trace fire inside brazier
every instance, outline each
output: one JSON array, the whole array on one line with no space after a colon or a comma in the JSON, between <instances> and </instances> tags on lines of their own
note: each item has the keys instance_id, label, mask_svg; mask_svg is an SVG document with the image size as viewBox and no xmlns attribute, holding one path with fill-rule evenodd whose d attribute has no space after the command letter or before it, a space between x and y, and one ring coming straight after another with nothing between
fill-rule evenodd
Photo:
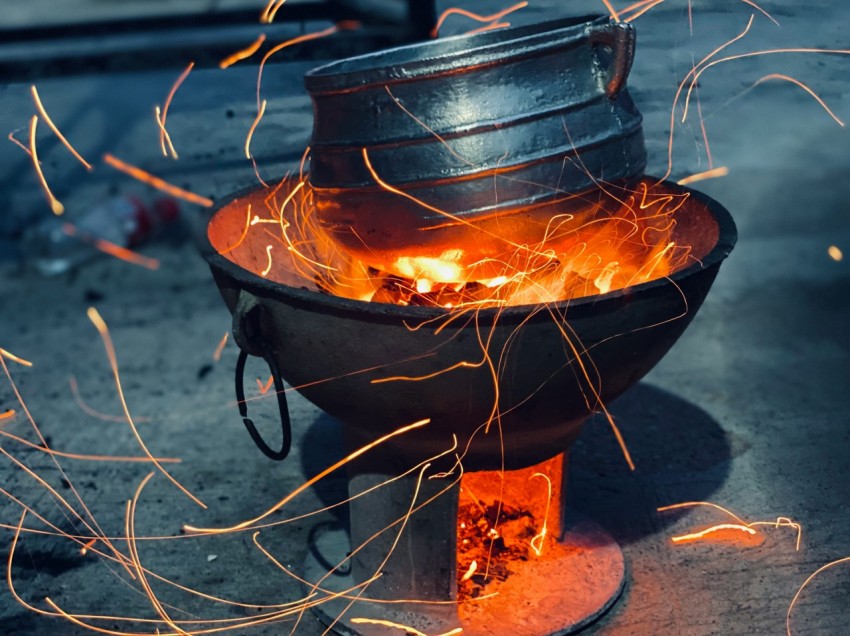
<instances>
[{"instance_id":1,"label":"fire inside brazier","mask_svg":"<svg viewBox=\"0 0 850 636\"><path fill-rule=\"evenodd\" d=\"M603 529L565 509L567 453L587 417L642 378L672 346L698 310L737 235L729 214L712 199L684 187L638 175L644 161L639 116L623 90L634 44L631 28L605 20L583 19L416 45L315 70L306 81L315 103L317 148L308 172L271 188L242 192L221 203L208 219L201 247L232 316L234 336L242 351L237 368L237 395L245 425L264 453L278 459L286 456L291 438L283 380L343 424L348 451L349 531L318 533L302 573L316 595L316 614L338 634L369 634L565 634L587 625L615 602L624 584L624 562L619 547ZM491 123L449 122L443 129L410 107L419 82L450 82L442 117L446 122L492 86L506 50L533 64L510 76L521 84L531 68L562 68L554 63L592 67L579 86L567 84L561 104L530 105L522 116L500 117L497 127L482 109L474 119ZM284 447L270 449L249 419L241 379L247 354L262 357L270 365L281 410ZM514 158L494 158L495 140L480 141L499 128L543 126L567 116L576 117L569 139L595 139L608 148L593 158L600 145L588 140L581 153L553 144L535 154L529 145ZM384 115L373 120L371 140L322 141L328 115L365 110ZM436 140L423 176L386 175L415 146ZM441 170L437 148L464 164L459 171ZM506 186L506 198L494 197L493 184ZM466 144L462 155L451 146L453 138ZM637 120L615 116L622 108ZM320 103L331 94L332 108Z\"/></svg>"}]
</instances>

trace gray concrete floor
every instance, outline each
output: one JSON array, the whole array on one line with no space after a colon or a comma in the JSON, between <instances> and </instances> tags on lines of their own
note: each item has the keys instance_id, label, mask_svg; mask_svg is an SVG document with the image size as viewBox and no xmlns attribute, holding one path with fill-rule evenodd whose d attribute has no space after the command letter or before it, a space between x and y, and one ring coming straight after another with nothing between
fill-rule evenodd
<instances>
[{"instance_id":1,"label":"gray concrete floor","mask_svg":"<svg viewBox=\"0 0 850 636\"><path fill-rule=\"evenodd\" d=\"M799 585L822 564L850 555L847 505L850 468L850 329L850 137L804 91L782 81L747 89L766 73L788 74L808 82L841 118L850 119L849 58L841 55L779 54L732 62L706 71L699 90L715 165L729 166L729 176L698 185L729 208L738 223L740 239L704 306L680 342L646 379L612 406L639 468L629 473L603 421L590 421L573 454L571 503L607 527L622 545L630 571L626 594L587 634L783 634L786 610ZM270 505L340 454L339 425L296 396L291 399L296 438L292 457L280 465L261 458L242 428L231 396L236 347L229 343L218 363L211 357L230 320L205 266L189 243L162 242L142 250L162 261L156 272L102 259L68 276L44 280L10 260L20 228L49 213L26 156L9 142L0 146L0 232L6 238L0 283L0 346L34 362L32 368L7 363L34 417L56 450L109 454L139 453L125 423L94 420L75 405L68 382L73 374L87 403L114 416L121 413L102 346L85 308L95 305L111 327L130 408L154 454L182 458L172 474L211 506L203 513L159 476L150 483L139 504L137 535L175 535L182 523L214 525L250 517ZM43 99L63 132L91 159L109 151L203 195L217 197L254 182L253 171L241 157L241 143L253 116L252 67L192 74L172 106L168 125L182 158L176 163L159 158L151 105L162 101L177 71L53 79L38 84ZM731 0L695 3L693 37L689 36L685 3L671 0L639 20L639 53L629 86L644 116L652 173L664 172L669 110L675 87L697 59L743 29L752 9ZM156 616L123 571L92 556L82 557L70 542L25 534L12 569L17 593L42 610L47 595L70 612ZM140 557L152 571L208 593L251 603L281 603L299 596L298 585L263 559L246 535L223 539L165 540L141 544ZM309 134L310 106L299 85L303 64L270 67L263 90L273 99L253 148L265 175L278 175L298 158ZM783 25L780 29L758 15L750 34L733 52L782 47L846 48L850 7L838 2L764 2ZM787 516L803 525L802 548L795 552L793 532L766 528L764 542L752 548L713 542L674 547L669 537L722 520L704 511L660 515L657 506L702 499L726 506L751 521ZM64 459L60 463L108 535L122 536L125 503L148 468ZM88 175L46 134L38 144L46 174L73 217L112 194L144 191L102 165ZM850 610L850 563L823 573L804 593L792 617L793 634L846 634ZM0 633L77 635L82 629L22 609L6 589L0 592ZM4 457L1 487L69 531L74 527L43 488ZM286 565L300 566L313 524L334 518L328 514L262 531L261 540ZM678 132L673 175L678 177L707 168L698 128L691 122ZM24 127L32 112L25 85L0 87L2 131ZM1 447L71 497L58 469L39 453L6 439ZM162 599L196 616L240 616L254 612L225 608L162 588ZM0 412L16 408L16 417L0 422L3 430L35 440L7 381L0 381ZM298 499L277 520L318 509L332 494L337 480ZM0 524L16 525L21 507L4 496L0 502ZM553 14L552 3L539 2L519 18L531 21ZM244 633L279 634L293 625L283 622ZM296 633L319 634L320 628L307 615ZM7 554L12 531L0 529L0 552ZM849 256L838 263L826 254L832 244ZM596 2L571 6L577 13ZM26 527L42 527L30 516Z\"/></svg>"}]
</instances>

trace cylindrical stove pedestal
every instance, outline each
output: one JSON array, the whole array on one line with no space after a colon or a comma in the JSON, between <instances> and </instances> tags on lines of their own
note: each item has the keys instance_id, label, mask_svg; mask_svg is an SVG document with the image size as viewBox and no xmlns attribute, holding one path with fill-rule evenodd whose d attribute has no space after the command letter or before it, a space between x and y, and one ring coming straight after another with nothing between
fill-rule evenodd
<instances>
[{"instance_id":1,"label":"cylindrical stove pedestal","mask_svg":"<svg viewBox=\"0 0 850 636\"><path fill-rule=\"evenodd\" d=\"M506 496L519 494L537 466L517 471L471 473L462 481L459 468L446 474L445 465L411 465L394 473L398 458L370 452L361 463L351 467L349 478L350 534L338 529L317 534L306 564L305 578L316 585L317 599L327 598L313 607L320 620L336 634L370 636L462 633L466 636L545 636L569 634L594 621L613 605L623 589L625 570L622 552L616 542L597 524L563 508L561 455L540 465L559 467L552 494L559 498L546 505L550 535L539 555L533 554L525 561L510 561L510 575L504 580L488 584L479 598L459 598L457 549L458 507L463 483L475 484L479 497L481 484L488 478L522 481L516 489L499 483L494 491ZM546 487L536 489L545 499ZM342 564L329 572L328 564Z\"/></svg>"}]
</instances>

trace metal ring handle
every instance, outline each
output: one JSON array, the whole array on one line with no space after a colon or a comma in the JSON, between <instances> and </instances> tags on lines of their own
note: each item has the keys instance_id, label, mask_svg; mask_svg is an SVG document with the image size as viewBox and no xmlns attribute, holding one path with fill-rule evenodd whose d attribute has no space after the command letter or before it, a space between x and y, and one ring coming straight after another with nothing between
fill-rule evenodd
<instances>
[{"instance_id":1,"label":"metal ring handle","mask_svg":"<svg viewBox=\"0 0 850 636\"><path fill-rule=\"evenodd\" d=\"M281 423L282 437L282 445L280 450L276 451L267 444L260 434L252 420L248 416L243 383L244 369L248 353L240 349L235 372L235 389L239 413L251 438L262 453L273 460L280 461L286 458L290 450L292 437L290 420L284 386L273 357L264 358L269 366L271 371L277 397Z\"/></svg>"},{"instance_id":2,"label":"metal ring handle","mask_svg":"<svg viewBox=\"0 0 850 636\"><path fill-rule=\"evenodd\" d=\"M631 68L635 52L636 35L634 27L629 23L618 22L606 25L600 29L594 30L589 33L589 41L593 44L600 44L610 46L613 52L613 59L610 69L610 75L606 87L606 92L609 98L615 97L625 83Z\"/></svg>"}]
</instances>

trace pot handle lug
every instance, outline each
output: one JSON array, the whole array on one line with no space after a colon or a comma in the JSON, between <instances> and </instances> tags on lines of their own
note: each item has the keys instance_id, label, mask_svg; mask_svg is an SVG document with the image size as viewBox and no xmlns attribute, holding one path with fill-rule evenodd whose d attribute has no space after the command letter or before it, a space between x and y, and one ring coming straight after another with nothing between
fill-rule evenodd
<instances>
[{"instance_id":1,"label":"pot handle lug","mask_svg":"<svg viewBox=\"0 0 850 636\"><path fill-rule=\"evenodd\" d=\"M260 328L260 314L262 310L261 304L257 297L243 289L239 293L236 304L232 313L232 329L234 340L241 350L258 357L264 357L264 350Z\"/></svg>"},{"instance_id":2,"label":"pot handle lug","mask_svg":"<svg viewBox=\"0 0 850 636\"><path fill-rule=\"evenodd\" d=\"M248 433L260 451L272 460L280 461L286 458L291 448L292 434L285 389L272 349L265 345L260 329L260 315L263 310L260 301L250 292L241 289L233 315L233 329L234 339L240 349L235 371L235 388L238 410ZM244 368L248 355L262 357L266 362L271 372L277 398L282 434L282 442L280 450L275 450L267 444L248 415L244 389Z\"/></svg>"},{"instance_id":3,"label":"pot handle lug","mask_svg":"<svg viewBox=\"0 0 850 636\"><path fill-rule=\"evenodd\" d=\"M631 68L635 52L636 36L634 26L628 23L618 22L609 24L601 29L593 31L589 34L590 43L609 46L614 54L609 71L609 77L605 88L609 98L615 97L625 83Z\"/></svg>"}]
</instances>

